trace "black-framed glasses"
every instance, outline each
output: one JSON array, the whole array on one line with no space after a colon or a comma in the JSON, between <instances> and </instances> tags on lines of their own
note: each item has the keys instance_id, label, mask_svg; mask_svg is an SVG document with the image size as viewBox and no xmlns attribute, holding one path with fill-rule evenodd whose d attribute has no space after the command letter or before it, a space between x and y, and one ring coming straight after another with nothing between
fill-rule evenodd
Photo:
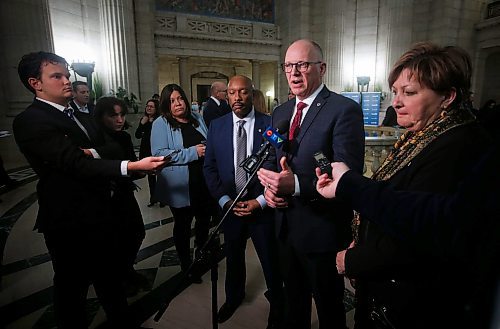
<instances>
[{"instance_id":1,"label":"black-framed glasses","mask_svg":"<svg viewBox=\"0 0 500 329\"><path fill-rule=\"evenodd\" d=\"M300 72L306 72L311 64L318 64L322 63L322 61L310 62L304 62L300 61L302 62L292 63L282 63L281 66L282 70L286 73L288 73L292 72L294 66Z\"/></svg>"}]
</instances>

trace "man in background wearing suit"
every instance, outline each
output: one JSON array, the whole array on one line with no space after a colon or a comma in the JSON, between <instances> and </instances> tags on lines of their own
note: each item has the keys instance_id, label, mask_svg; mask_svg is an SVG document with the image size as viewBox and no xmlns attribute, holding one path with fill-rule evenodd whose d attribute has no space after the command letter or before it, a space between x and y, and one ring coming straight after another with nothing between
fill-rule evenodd
<instances>
[{"instance_id":1,"label":"man in background wearing suit","mask_svg":"<svg viewBox=\"0 0 500 329\"><path fill-rule=\"evenodd\" d=\"M263 188L255 178L223 224L227 267L225 283L226 301L218 311L218 322L222 323L229 319L244 299L245 293L246 270L245 265L245 250L248 236L251 237L263 269L264 275L268 290L265 295L270 301L270 311L267 329L279 328L282 282L278 274L279 269L273 264L277 264L273 214L270 208L266 208L266 204L263 194ZM253 103L253 91L252 82L248 77L239 75L231 78L228 88L228 96L232 112L213 122L208 133L204 167L204 172L208 187L212 195L218 201L222 211L227 211L247 180L248 175L239 165L246 155L258 152L262 141L262 135L270 123L270 117L254 110Z\"/></svg>"},{"instance_id":2,"label":"man in background wearing suit","mask_svg":"<svg viewBox=\"0 0 500 329\"><path fill-rule=\"evenodd\" d=\"M73 96L73 100L70 101L69 105L73 108L76 113L77 111L89 114L93 114L94 105L90 101L90 92L87 83L82 81L76 81L72 83Z\"/></svg>"},{"instance_id":3,"label":"man in background wearing suit","mask_svg":"<svg viewBox=\"0 0 500 329\"><path fill-rule=\"evenodd\" d=\"M58 328L87 328L86 299L89 285L93 284L97 295L112 328L134 328L128 309L127 300L119 279L124 272L117 261L120 245L112 215L110 178L125 176L131 171L152 170L160 169L165 163L162 157L151 157L135 162L115 160L101 160L86 156L81 148L91 148L100 141L97 131L89 124L90 120L78 120L78 114L91 118L83 113L72 113L68 105L72 92L66 60L58 55L41 51L23 56L18 67L19 77L26 88L36 96L32 104L15 118L13 125L14 136L21 151L39 177L37 192L39 208L35 226L43 235L51 258L54 271L54 309Z\"/></svg>"},{"instance_id":4,"label":"man in background wearing suit","mask_svg":"<svg viewBox=\"0 0 500 329\"><path fill-rule=\"evenodd\" d=\"M203 110L203 118L208 129L211 121L231 112L231 109L226 100L227 91L227 87L225 83L219 81L215 81L211 86L210 92L211 94L210 98L208 99L205 107Z\"/></svg>"},{"instance_id":5,"label":"man in background wearing suit","mask_svg":"<svg viewBox=\"0 0 500 329\"><path fill-rule=\"evenodd\" d=\"M258 170L258 177L265 189L265 197L269 206L276 208L277 230L287 306L285 318L285 329L310 329L312 296L315 300L320 327L344 329L346 325L345 311L343 303L344 285L343 277L338 274L335 265L337 251L345 249L352 239L350 226L354 213L347 205L322 198L315 189L314 181L316 177L315 170L314 152L320 151L331 161L343 161L360 173L363 167L364 149L364 132L362 111L358 104L351 100L330 91L322 82L326 69L321 48L317 43L305 39L296 41L289 46L282 67L286 75L290 89L296 97L276 108L272 117L273 123L285 120L291 122L287 145L276 151L276 162L265 164L265 169Z\"/></svg>"}]
</instances>

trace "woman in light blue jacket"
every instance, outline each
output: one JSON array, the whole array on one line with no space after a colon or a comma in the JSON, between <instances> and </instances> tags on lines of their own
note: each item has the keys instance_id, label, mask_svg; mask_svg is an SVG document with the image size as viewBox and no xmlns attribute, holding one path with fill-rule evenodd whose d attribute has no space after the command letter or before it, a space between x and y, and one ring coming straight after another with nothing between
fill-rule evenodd
<instances>
[{"instance_id":1,"label":"woman in light blue jacket","mask_svg":"<svg viewBox=\"0 0 500 329\"><path fill-rule=\"evenodd\" d=\"M202 169L205 152L205 141L207 134L207 128L201 115L192 112L185 93L181 87L175 84L169 84L161 91L160 106L160 111L162 115L153 122L151 137L151 151L154 156L171 156L171 163L162 169L158 177L156 188L156 196L158 201L170 206L174 219L174 226L173 235L182 270L186 271L191 264L190 247L190 237L192 218L196 217L195 228L195 246L200 249L207 240L211 214L215 213L215 204L208 191L204 178ZM200 281L199 277L194 281Z\"/></svg>"}]
</instances>

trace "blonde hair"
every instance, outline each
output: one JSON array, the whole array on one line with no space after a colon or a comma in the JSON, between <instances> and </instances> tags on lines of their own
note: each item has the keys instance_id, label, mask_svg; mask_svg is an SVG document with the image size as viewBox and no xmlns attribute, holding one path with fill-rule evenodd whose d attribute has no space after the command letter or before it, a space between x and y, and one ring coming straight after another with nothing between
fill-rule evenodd
<instances>
[{"instance_id":1,"label":"blonde hair","mask_svg":"<svg viewBox=\"0 0 500 329\"><path fill-rule=\"evenodd\" d=\"M264 95L263 92L257 89L254 89L253 92L253 104L256 111L263 113L268 113L268 109L266 104L266 100Z\"/></svg>"}]
</instances>

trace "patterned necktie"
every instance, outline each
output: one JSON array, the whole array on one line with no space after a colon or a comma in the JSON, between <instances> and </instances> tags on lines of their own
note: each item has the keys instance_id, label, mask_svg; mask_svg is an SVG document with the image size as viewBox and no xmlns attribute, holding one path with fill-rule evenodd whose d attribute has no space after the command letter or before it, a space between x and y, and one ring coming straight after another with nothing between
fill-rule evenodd
<instances>
[{"instance_id":1,"label":"patterned necktie","mask_svg":"<svg viewBox=\"0 0 500 329\"><path fill-rule=\"evenodd\" d=\"M74 121L75 120L73 114L73 109L71 108L65 108L63 111L63 113L67 115L70 119Z\"/></svg>"},{"instance_id":2,"label":"patterned necktie","mask_svg":"<svg viewBox=\"0 0 500 329\"><path fill-rule=\"evenodd\" d=\"M243 188L247 180L247 176L246 171L239 165L246 159L247 153L247 136L246 132L244 128L245 120L240 120L236 122L239 124L236 139L236 165L237 165L235 173L235 180L236 190L238 194Z\"/></svg>"},{"instance_id":3,"label":"patterned necktie","mask_svg":"<svg viewBox=\"0 0 500 329\"><path fill-rule=\"evenodd\" d=\"M297 105L297 110L294 118L290 128L289 138L290 140L294 140L298 135L300 131L300 124L302 116L302 112L305 107L307 107L307 104L303 102L299 102Z\"/></svg>"}]
</instances>

